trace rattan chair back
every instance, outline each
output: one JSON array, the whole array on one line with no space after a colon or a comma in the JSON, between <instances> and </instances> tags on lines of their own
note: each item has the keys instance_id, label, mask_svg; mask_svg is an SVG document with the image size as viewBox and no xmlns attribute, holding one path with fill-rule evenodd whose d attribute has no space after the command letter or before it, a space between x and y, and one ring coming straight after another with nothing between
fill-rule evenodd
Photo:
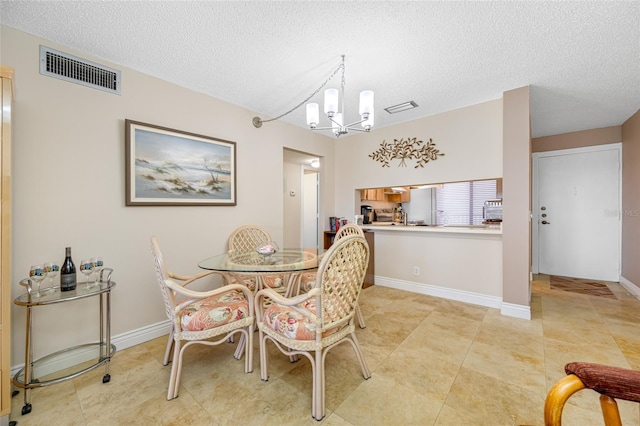
<instances>
[{"instance_id":1,"label":"rattan chair back","mask_svg":"<svg viewBox=\"0 0 640 426\"><path fill-rule=\"evenodd\" d=\"M272 239L268 231L260 226L254 225L244 225L234 230L229 237L228 242L228 251L245 252L255 251L259 244L270 242Z\"/></svg>"},{"instance_id":2,"label":"rattan chair back","mask_svg":"<svg viewBox=\"0 0 640 426\"><path fill-rule=\"evenodd\" d=\"M336 241L345 236L350 235L358 235L364 238L364 233L360 227L356 224L348 223L339 229L337 233L335 234L334 241Z\"/></svg>"}]
</instances>

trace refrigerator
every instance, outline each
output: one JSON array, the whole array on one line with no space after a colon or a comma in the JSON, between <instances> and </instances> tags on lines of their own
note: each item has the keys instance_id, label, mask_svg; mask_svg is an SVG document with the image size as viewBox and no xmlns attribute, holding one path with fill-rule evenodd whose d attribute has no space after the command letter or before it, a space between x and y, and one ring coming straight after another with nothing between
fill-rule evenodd
<instances>
[{"instance_id":1,"label":"refrigerator","mask_svg":"<svg viewBox=\"0 0 640 426\"><path fill-rule=\"evenodd\" d=\"M422 188L420 189L410 189L410 201L402 204L403 209L406 213L408 222L421 221L426 225L435 225L435 195L434 188Z\"/></svg>"}]
</instances>

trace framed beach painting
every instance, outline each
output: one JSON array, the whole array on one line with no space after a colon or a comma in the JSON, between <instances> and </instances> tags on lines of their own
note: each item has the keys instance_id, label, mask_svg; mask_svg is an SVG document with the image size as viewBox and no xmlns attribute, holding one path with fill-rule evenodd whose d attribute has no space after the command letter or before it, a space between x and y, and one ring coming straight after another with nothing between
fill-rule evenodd
<instances>
[{"instance_id":1,"label":"framed beach painting","mask_svg":"<svg viewBox=\"0 0 640 426\"><path fill-rule=\"evenodd\" d=\"M126 206L193 206L229 206L236 205L236 165L235 142L210 137L125 119Z\"/></svg>"}]
</instances>

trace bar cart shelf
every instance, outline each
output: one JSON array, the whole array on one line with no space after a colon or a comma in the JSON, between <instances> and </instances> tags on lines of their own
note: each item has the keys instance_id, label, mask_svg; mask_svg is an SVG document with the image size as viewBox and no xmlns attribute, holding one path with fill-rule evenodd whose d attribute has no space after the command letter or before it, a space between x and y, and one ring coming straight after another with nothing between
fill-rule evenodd
<instances>
[{"instance_id":1,"label":"bar cart shelf","mask_svg":"<svg viewBox=\"0 0 640 426\"><path fill-rule=\"evenodd\" d=\"M102 379L103 384L110 382L109 365L111 358L116 353L116 347L111 342L111 305L110 301L111 291L116 284L111 278L112 268L105 268L98 281L93 283L78 283L75 290L62 292L59 287L46 288L40 291L40 295L35 295L35 290L30 279L25 279L20 282L28 291L16 298L14 303L27 309L26 326L25 365L13 376L13 385L24 390L24 405L22 409L22 415L30 413L32 409L29 392L31 389L59 383L75 378L105 364L105 374ZM99 341L79 345L61 350L42 357L33 361L32 331L33 327L33 308L89 298L99 295L99 312L100 332ZM44 374L38 378L37 373L38 368L54 365L65 360L72 359L75 355L88 360L77 365L69 366L54 372Z\"/></svg>"}]
</instances>

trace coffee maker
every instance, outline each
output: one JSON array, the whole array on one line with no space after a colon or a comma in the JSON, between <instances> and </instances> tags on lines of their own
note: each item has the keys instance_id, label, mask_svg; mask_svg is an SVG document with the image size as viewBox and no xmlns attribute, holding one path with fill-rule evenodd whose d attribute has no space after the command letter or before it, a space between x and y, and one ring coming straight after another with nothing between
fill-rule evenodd
<instances>
[{"instance_id":1,"label":"coffee maker","mask_svg":"<svg viewBox=\"0 0 640 426\"><path fill-rule=\"evenodd\" d=\"M371 224L373 221L373 209L371 206L367 205L361 205L361 213L363 216L363 224Z\"/></svg>"}]
</instances>

